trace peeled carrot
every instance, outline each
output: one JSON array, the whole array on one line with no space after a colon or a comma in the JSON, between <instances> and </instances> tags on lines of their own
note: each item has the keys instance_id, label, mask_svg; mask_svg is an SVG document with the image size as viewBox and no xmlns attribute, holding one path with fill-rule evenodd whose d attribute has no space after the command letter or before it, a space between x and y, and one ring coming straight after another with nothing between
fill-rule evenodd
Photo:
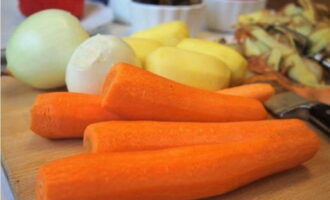
<instances>
[{"instance_id":1,"label":"peeled carrot","mask_svg":"<svg viewBox=\"0 0 330 200\"><path fill-rule=\"evenodd\" d=\"M180 84L125 63L120 63L111 69L104 82L102 96L102 106L128 119L141 120L176 121L222 122L233 121L244 121L261 120L266 118L267 114L262 104L257 100L250 98L217 94L217 93L194 88Z\"/></svg>"},{"instance_id":2,"label":"peeled carrot","mask_svg":"<svg viewBox=\"0 0 330 200\"><path fill-rule=\"evenodd\" d=\"M253 84L248 84L234 87L220 90L219 89L218 93L231 95L248 97L257 99L263 102L267 100L275 94L275 90L274 89L270 84L262 83L257 83Z\"/></svg>"},{"instance_id":3,"label":"peeled carrot","mask_svg":"<svg viewBox=\"0 0 330 200\"><path fill-rule=\"evenodd\" d=\"M152 150L172 147L209 144L225 144L243 141L254 140L260 138L270 138L275 137L280 134L285 134L289 137L298 137L303 133L310 131L306 125L300 120L293 119L291 120L271 120L265 121L243 122L213 123L179 122L134 121L117 121L96 123L88 126L85 131L84 138L84 146L94 153L106 152L123 151Z\"/></svg>"},{"instance_id":4,"label":"peeled carrot","mask_svg":"<svg viewBox=\"0 0 330 200\"><path fill-rule=\"evenodd\" d=\"M309 130L292 135L283 133L279 133L271 138L263 138L246 142L214 145L199 145L160 150L117 153L84 154L62 159L45 164L38 171L36 190L37 200L108 200L112 199L119 200L134 200L138 199L149 200L168 200L199 199L222 194L274 173L292 168L310 159L317 151L319 145L316 136Z\"/></svg>"},{"instance_id":5,"label":"peeled carrot","mask_svg":"<svg viewBox=\"0 0 330 200\"><path fill-rule=\"evenodd\" d=\"M82 94L78 93L60 92L56 92L52 93L47 93L38 95L31 109L31 121L30 126L31 130L42 137L51 138L67 138L82 137L85 128L90 124L103 121L116 120L120 119L117 115L102 108L100 102L100 97L95 95Z\"/></svg>"}]
</instances>

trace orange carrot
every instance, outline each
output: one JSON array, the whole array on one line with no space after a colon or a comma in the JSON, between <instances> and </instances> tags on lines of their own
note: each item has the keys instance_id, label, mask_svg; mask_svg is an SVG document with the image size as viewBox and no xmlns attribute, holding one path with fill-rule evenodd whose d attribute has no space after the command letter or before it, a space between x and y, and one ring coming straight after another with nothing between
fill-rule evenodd
<instances>
[{"instance_id":1,"label":"orange carrot","mask_svg":"<svg viewBox=\"0 0 330 200\"><path fill-rule=\"evenodd\" d=\"M31 110L31 121L30 126L31 130L42 137L51 138L67 138L82 137L85 128L90 124L97 122L113 120L118 120L119 118L117 115L102 108L100 104L100 97L95 95L82 94L78 93L60 92L55 92L53 93L47 93L38 95Z\"/></svg>"},{"instance_id":2,"label":"orange carrot","mask_svg":"<svg viewBox=\"0 0 330 200\"><path fill-rule=\"evenodd\" d=\"M246 142L214 145L201 145L164 149L165 150L112 153L83 154L54 161L46 164L39 169L37 179L36 190L37 200L112 200L134 200L138 199L149 200L170 200L199 199L222 194L271 174L292 168L312 158L319 146L316 136L309 130L292 135L279 133L271 138L263 138Z\"/></svg>"},{"instance_id":3,"label":"orange carrot","mask_svg":"<svg viewBox=\"0 0 330 200\"><path fill-rule=\"evenodd\" d=\"M291 120L274 120L250 122L207 123L185 122L166 122L144 121L135 121L133 122L123 121L101 122L90 125L86 128L84 136L84 146L94 153L120 151L126 151L149 150L173 147L194 145L213 144L225 144L243 141L254 140L260 138L271 138L280 134L285 134L291 137L298 136L302 133L309 131L308 127L300 120L293 119Z\"/></svg>"},{"instance_id":4,"label":"orange carrot","mask_svg":"<svg viewBox=\"0 0 330 200\"><path fill-rule=\"evenodd\" d=\"M274 95L275 91L273 87L269 84L263 83L254 83L256 84L251 84L243 85L225 89L219 90L218 93L231 95L248 97L257 99L263 102L267 100Z\"/></svg>"},{"instance_id":5,"label":"orange carrot","mask_svg":"<svg viewBox=\"0 0 330 200\"><path fill-rule=\"evenodd\" d=\"M214 92L192 88L159 76L125 63L118 63L109 73L105 80L102 93L102 106L117 113L122 116L128 119L141 120L176 121L222 122L233 121L244 121L261 120L267 118L267 113L261 103L257 100L250 98L218 94Z\"/></svg>"}]
</instances>

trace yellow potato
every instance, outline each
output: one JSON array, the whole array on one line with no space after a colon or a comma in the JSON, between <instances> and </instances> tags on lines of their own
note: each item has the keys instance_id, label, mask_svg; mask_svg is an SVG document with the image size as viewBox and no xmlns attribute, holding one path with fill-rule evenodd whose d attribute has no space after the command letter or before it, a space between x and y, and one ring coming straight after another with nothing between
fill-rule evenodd
<instances>
[{"instance_id":1,"label":"yellow potato","mask_svg":"<svg viewBox=\"0 0 330 200\"><path fill-rule=\"evenodd\" d=\"M134 50L135 54L144 68L145 64L145 60L148 55L153 51L161 46L161 45L162 44L157 41L152 40L148 39L136 38L124 38L123 40Z\"/></svg>"},{"instance_id":2,"label":"yellow potato","mask_svg":"<svg viewBox=\"0 0 330 200\"><path fill-rule=\"evenodd\" d=\"M138 38L143 38L148 39L155 40L166 46L174 46L178 44L181 40L188 37L189 35L189 31L187 26L184 22L178 21L170 21L172 22L167 22L150 28L148 29L137 32L131 35L131 37Z\"/></svg>"},{"instance_id":3,"label":"yellow potato","mask_svg":"<svg viewBox=\"0 0 330 200\"><path fill-rule=\"evenodd\" d=\"M230 85L234 86L240 84L244 78L246 73L247 66L247 62L243 56L231 47L214 42L207 41L199 39L195 39L189 38L190 39L185 39L180 42L177 46L179 48L188 50L216 57L224 63L225 63L227 67L231 70L231 78Z\"/></svg>"},{"instance_id":4,"label":"yellow potato","mask_svg":"<svg viewBox=\"0 0 330 200\"><path fill-rule=\"evenodd\" d=\"M215 57L202 54L191 51L181 49L174 47L160 47L154 51L147 57L146 62L146 70L180 83L194 87L207 90L218 90L227 87L229 83L230 77L230 71L225 64Z\"/></svg>"}]
</instances>

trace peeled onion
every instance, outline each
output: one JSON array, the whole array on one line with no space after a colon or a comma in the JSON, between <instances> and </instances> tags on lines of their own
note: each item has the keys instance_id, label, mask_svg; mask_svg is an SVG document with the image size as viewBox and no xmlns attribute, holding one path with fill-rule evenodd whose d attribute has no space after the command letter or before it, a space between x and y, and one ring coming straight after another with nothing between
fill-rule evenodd
<instances>
[{"instance_id":1,"label":"peeled onion","mask_svg":"<svg viewBox=\"0 0 330 200\"><path fill-rule=\"evenodd\" d=\"M82 27L76 17L65 11L54 9L50 9L33 14L21 23L14 32L9 40L6 53L8 64L8 68L13 75L18 79L33 87L43 89L55 88L65 85L65 72L67 64L76 47L88 37L87 33Z\"/></svg>"},{"instance_id":2,"label":"peeled onion","mask_svg":"<svg viewBox=\"0 0 330 200\"><path fill-rule=\"evenodd\" d=\"M137 59L133 51L124 41L117 37L110 35L97 35L90 38L84 42L76 49L69 62L66 73L66 81L67 87L70 92L76 92L94 94L99 94L101 86L106 75L112 66L119 62L124 62L130 64L137 65Z\"/></svg>"}]
</instances>

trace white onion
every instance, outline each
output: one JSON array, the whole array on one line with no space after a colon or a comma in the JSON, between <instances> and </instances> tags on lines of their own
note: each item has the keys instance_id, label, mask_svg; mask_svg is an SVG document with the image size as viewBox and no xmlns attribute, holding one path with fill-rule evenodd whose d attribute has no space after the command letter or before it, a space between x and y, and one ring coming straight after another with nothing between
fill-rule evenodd
<instances>
[{"instance_id":1,"label":"white onion","mask_svg":"<svg viewBox=\"0 0 330 200\"><path fill-rule=\"evenodd\" d=\"M110 35L97 35L90 38L84 42L76 49L69 62L66 73L66 81L67 87L70 92L76 92L94 94L98 94L105 77L111 67L119 62L123 62L135 65L137 64L137 60L133 51L124 41L117 37Z\"/></svg>"},{"instance_id":2,"label":"white onion","mask_svg":"<svg viewBox=\"0 0 330 200\"><path fill-rule=\"evenodd\" d=\"M36 88L46 89L59 87L65 85L65 72L67 64L76 47L82 42L88 38L88 34L81 26L77 18L73 16L69 13L61 10L53 9L42 11L29 17L20 24L10 38L7 48L7 53L8 67L12 74L18 79Z\"/></svg>"}]
</instances>

